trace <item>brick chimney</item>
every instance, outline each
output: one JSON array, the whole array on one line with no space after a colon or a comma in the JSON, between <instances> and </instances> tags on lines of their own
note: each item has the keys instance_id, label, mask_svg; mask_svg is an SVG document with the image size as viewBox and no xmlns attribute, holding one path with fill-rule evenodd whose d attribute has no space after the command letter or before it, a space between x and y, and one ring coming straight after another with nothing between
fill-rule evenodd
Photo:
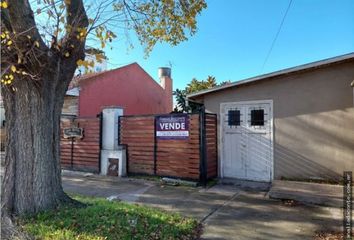
<instances>
[{"instance_id":1,"label":"brick chimney","mask_svg":"<svg viewBox=\"0 0 354 240\"><path fill-rule=\"evenodd\" d=\"M173 88L172 84L173 85L171 77L171 68L165 67L160 67L158 70L158 76L160 80L160 84L163 89L164 89L165 93L165 100L164 100L166 104L165 103L166 109L165 107L166 113L171 113L169 112L173 111L173 92L172 94Z\"/></svg>"}]
</instances>

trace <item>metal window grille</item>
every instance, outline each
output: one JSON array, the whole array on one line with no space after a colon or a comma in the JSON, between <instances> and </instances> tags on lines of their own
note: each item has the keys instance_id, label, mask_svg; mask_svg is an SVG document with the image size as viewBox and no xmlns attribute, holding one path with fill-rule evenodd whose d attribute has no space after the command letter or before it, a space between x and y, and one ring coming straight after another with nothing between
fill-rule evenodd
<instances>
[{"instance_id":1,"label":"metal window grille","mask_svg":"<svg viewBox=\"0 0 354 240\"><path fill-rule=\"evenodd\" d=\"M240 119L241 117L240 110L229 110L228 113L228 125L231 126L240 126L241 121Z\"/></svg>"},{"instance_id":2,"label":"metal window grille","mask_svg":"<svg viewBox=\"0 0 354 240\"><path fill-rule=\"evenodd\" d=\"M257 110L251 110L251 126L264 126L265 121L264 118L264 109L259 109Z\"/></svg>"}]
</instances>

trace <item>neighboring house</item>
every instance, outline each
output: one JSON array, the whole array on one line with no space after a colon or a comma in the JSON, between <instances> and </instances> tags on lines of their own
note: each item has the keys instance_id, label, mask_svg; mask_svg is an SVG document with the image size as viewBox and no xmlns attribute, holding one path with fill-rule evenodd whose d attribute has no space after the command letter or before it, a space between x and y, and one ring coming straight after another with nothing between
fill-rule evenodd
<instances>
[{"instance_id":1,"label":"neighboring house","mask_svg":"<svg viewBox=\"0 0 354 240\"><path fill-rule=\"evenodd\" d=\"M128 65L116 69L84 75L73 80L73 83L65 98L63 113L68 113L72 110L75 110L77 105L77 115L81 117L94 117L101 112L103 107L112 106L119 106L123 108L125 115L150 114L160 114L169 113L173 110L172 101L172 82L170 68L159 68L160 85L140 66L136 62ZM75 95L78 89L79 91L78 97Z\"/></svg>"},{"instance_id":2,"label":"neighboring house","mask_svg":"<svg viewBox=\"0 0 354 240\"><path fill-rule=\"evenodd\" d=\"M206 111L218 114L218 123L219 137L218 141L219 165L219 177L264 181L270 181L283 178L300 179L340 179L344 171L354 171L354 115L353 98L354 62L354 53L336 57L275 72L236 82L228 85L206 90L186 96L191 100L204 104Z\"/></svg>"},{"instance_id":3,"label":"neighboring house","mask_svg":"<svg viewBox=\"0 0 354 240\"><path fill-rule=\"evenodd\" d=\"M89 62L93 62L94 64L93 66L89 66L87 69L83 66L78 66L77 70L76 71L77 73L84 74L88 71L97 73L98 72L106 71L107 69L107 59L103 51L97 49L91 48L85 50L85 61ZM97 56L100 56L98 59Z\"/></svg>"},{"instance_id":4,"label":"neighboring house","mask_svg":"<svg viewBox=\"0 0 354 240\"><path fill-rule=\"evenodd\" d=\"M79 87L74 87L72 88L66 92L66 95L64 99L64 102L62 110L62 114L65 115L73 115L78 116L78 112L79 94Z\"/></svg>"}]
</instances>

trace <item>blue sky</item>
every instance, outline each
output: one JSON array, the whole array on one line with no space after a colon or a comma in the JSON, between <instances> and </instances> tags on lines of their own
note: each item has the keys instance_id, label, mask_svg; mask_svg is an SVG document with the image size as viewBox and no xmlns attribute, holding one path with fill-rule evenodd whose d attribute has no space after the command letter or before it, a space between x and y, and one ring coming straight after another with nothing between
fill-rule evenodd
<instances>
[{"instance_id":1,"label":"blue sky","mask_svg":"<svg viewBox=\"0 0 354 240\"><path fill-rule=\"evenodd\" d=\"M113 50L106 50L109 61L108 68L115 68L133 62L137 62L156 80L158 67L172 65L172 75L174 82L174 88L184 88L191 78L204 79L209 75L215 76L218 82L228 80L235 81L273 71L352 52L354 52L354 0L293 0L282 28L268 60L263 69L262 67L288 5L289 0L209 0L207 9L198 18L198 32L186 42L174 47L164 44L158 44L148 58L145 59L143 50L132 33L130 36L135 48L128 50L124 40L116 41Z\"/></svg>"}]
</instances>

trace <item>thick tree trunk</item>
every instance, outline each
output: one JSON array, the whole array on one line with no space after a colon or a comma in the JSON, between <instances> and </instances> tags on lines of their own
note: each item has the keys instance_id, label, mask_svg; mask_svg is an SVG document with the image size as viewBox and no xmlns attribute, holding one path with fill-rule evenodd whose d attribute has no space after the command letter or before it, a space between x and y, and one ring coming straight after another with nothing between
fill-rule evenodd
<instances>
[{"instance_id":1,"label":"thick tree trunk","mask_svg":"<svg viewBox=\"0 0 354 240\"><path fill-rule=\"evenodd\" d=\"M42 79L39 84L33 81L24 81L10 88L3 91L6 117L6 125L7 139L5 159L5 169L3 189L3 203L6 211L17 214L34 213L46 209L51 209L55 207L63 201L68 201L69 199L63 191L61 184L61 176L59 146L59 141L60 135L59 129L61 109L65 92L65 85L60 88L51 83L56 81L50 81L50 77L56 78L60 73L55 73L46 75L46 79Z\"/></svg>"},{"instance_id":2,"label":"thick tree trunk","mask_svg":"<svg viewBox=\"0 0 354 240\"><path fill-rule=\"evenodd\" d=\"M26 233L22 231L16 226L8 214L9 213L3 212L2 211L1 218L1 239L4 240L15 240L13 239L20 240L31 240L34 238L33 237Z\"/></svg>"},{"instance_id":3,"label":"thick tree trunk","mask_svg":"<svg viewBox=\"0 0 354 240\"><path fill-rule=\"evenodd\" d=\"M54 47L57 43L53 41L50 46L46 45L39 33L30 4L28 0L11 0L7 9L2 11L1 20L4 27L15 36L17 31L17 37L12 39L15 47L8 51L7 59L8 68L16 65L17 69L25 70L19 74L15 74L15 78L10 85L3 86L2 92L5 110L7 140L5 150L5 170L2 188L2 209L9 214L16 214L21 215L54 208L64 201L70 201L70 199L63 191L61 184L60 153L60 116L66 90L74 74L79 59L84 59L85 39L78 38L79 30L88 26L88 21L82 0L65 1L66 11L66 23L70 28L61 40L60 46ZM11 70L2 68L2 73Z\"/></svg>"}]
</instances>

